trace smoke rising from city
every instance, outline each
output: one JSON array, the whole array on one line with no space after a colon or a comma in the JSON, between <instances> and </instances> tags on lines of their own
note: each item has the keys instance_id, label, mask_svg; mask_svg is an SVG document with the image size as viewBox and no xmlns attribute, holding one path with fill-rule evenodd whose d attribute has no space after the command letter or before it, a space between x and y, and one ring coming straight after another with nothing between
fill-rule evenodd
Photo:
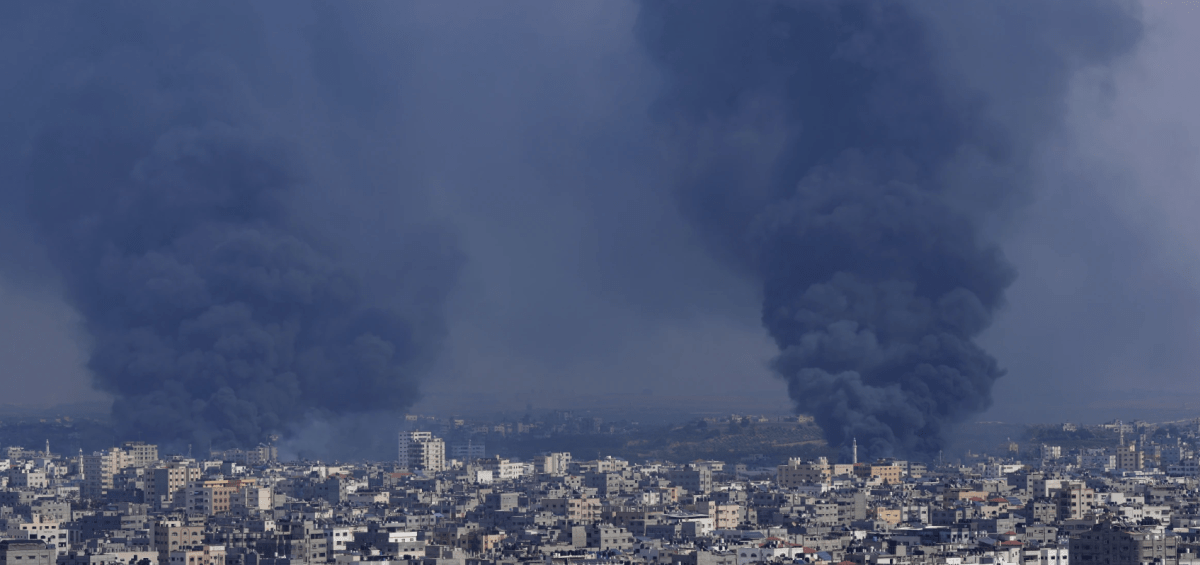
<instances>
[{"instance_id":1,"label":"smoke rising from city","mask_svg":"<svg viewBox=\"0 0 1200 565\"><path fill-rule=\"evenodd\" d=\"M315 209L309 202L313 193L370 206L352 177L338 177L322 169L300 131L282 123L280 109L316 97L292 92L308 85L319 95L319 76L298 73L265 43L271 31L254 5L240 2L100 4L81 2L52 6L11 6L5 9L14 30L44 28L60 43L49 46L30 38L33 65L24 69L22 93L12 94L10 124L23 137L6 201L18 207L51 272L48 276L80 315L91 342L90 370L97 388L114 396L113 419L121 436L199 449L256 444L275 434L302 430L313 420L327 427L342 416L404 409L417 399L417 377L431 357L442 330L436 312L442 291L396 281L382 300L367 279L388 279L397 266L421 262L396 251L384 265L354 260L338 234L338 206ZM367 214L353 247L388 247L373 239ZM418 243L432 264L440 260L436 236ZM396 296L410 291L426 311L404 310ZM306 113L306 127L320 128L321 112ZM327 49L336 47L314 28L307 29ZM442 266L435 265L408 279L427 277Z\"/></svg>"},{"instance_id":2,"label":"smoke rising from city","mask_svg":"<svg viewBox=\"0 0 1200 565\"><path fill-rule=\"evenodd\" d=\"M1001 5L937 8L904 2L764 2L751 5L715 2L643 2L638 35L666 76L667 84L655 110L678 164L676 187L681 208L717 254L761 282L763 323L781 350L774 364L798 410L813 414L833 446L847 446L854 437L870 456L930 456L942 447L948 427L988 408L992 386L1005 370L975 340L990 324L1016 274L987 230L1027 197L1028 163L1037 141L1053 128L1074 72L1105 63L1133 48L1141 28L1128 5L1109 2L1008 2ZM1006 65L989 69L994 54L1005 53Z\"/></svg>"},{"instance_id":3,"label":"smoke rising from city","mask_svg":"<svg viewBox=\"0 0 1200 565\"><path fill-rule=\"evenodd\" d=\"M988 407L993 384L1031 340L997 335L992 321L1030 278L1008 221L1041 195L1029 171L1067 112L1069 84L1082 72L1102 72L1137 43L1142 28L1131 4L1114 0L974 5L879 2L508 2L329 4L272 2L16 5L0 7L0 70L22 88L0 92L0 237L4 290L60 295L80 317L90 376L117 400L113 414L128 438L208 445L251 444L282 432L284 451L311 457L394 449L390 436L366 446L371 430L389 429L422 388L451 406L465 395L517 409L608 393L743 395L748 404L787 381L796 408L817 415L834 446L857 436L862 456L935 454L948 426ZM1171 292L1145 292L1119 316L1090 307L1162 279L1126 273L1127 257L1148 258L1116 223L1078 208L1072 222L1042 210L1056 237L1110 261L1074 300L1091 322L1086 331L1060 331L1021 372L1026 383L1052 379L1070 389L1090 376L1070 372L1080 358L1098 368L1112 357L1089 352L1129 341L1123 322L1145 314L1145 296L1156 296L1155 321L1190 319ZM1121 367L1187 367L1186 355L1161 356L1163 339L1190 344L1186 323L1147 324ZM1046 330L1040 312L1024 317L1008 335ZM1021 304L1059 305L1062 297L1034 288ZM1119 255L1088 242L1098 229L1125 248Z\"/></svg>"}]
</instances>

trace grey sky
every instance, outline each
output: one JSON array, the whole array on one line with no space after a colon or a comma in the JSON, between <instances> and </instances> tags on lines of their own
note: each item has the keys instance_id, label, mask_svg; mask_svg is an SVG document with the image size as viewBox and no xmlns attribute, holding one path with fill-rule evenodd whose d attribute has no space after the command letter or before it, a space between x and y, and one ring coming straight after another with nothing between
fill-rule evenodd
<instances>
[{"instance_id":1,"label":"grey sky","mask_svg":"<svg viewBox=\"0 0 1200 565\"><path fill-rule=\"evenodd\" d=\"M1112 76L1082 76L1070 106L1069 128L1061 139L1047 147L1037 201L1013 224L1005 249L1021 273L1009 294L1009 305L985 340L1011 372L996 387L994 408L983 418L1057 420L1069 418L1151 417L1151 409L1200 408L1200 383L1195 377L1200 337L1200 248L1195 218L1200 209L1200 119L1192 99L1200 86L1200 76L1189 70L1200 43L1193 30L1200 24L1200 2L1143 2L1148 33L1138 52L1117 66ZM1043 392L1046 396L1031 402L1031 391Z\"/></svg>"},{"instance_id":2,"label":"grey sky","mask_svg":"<svg viewBox=\"0 0 1200 565\"><path fill-rule=\"evenodd\" d=\"M429 400L414 409L445 406L445 396L468 390L518 410L530 402L542 409L577 402L578 393L602 394L619 387L666 396L678 391L715 396L751 391L771 410L787 409L783 385L765 366L776 351L760 325L756 289L708 257L659 186L665 175L648 119L641 119L658 83L630 34L637 7L621 2L482 3L467 11L460 3L418 2L377 5L378 13L346 16L379 76L403 84L397 108L372 128L404 132L390 149L406 152L394 173L418 188L432 219L452 227L465 260L449 303L448 341L422 386ZM1195 2L1145 2L1149 34L1141 49L1110 77L1081 77L1070 107L1069 129L1046 147L1037 199L1004 230L1003 245L1020 272L997 322L983 339L1010 373L996 385L994 407L984 419L1059 420L1083 415L1078 406L1111 407L1111 397L1136 388L1165 392L1176 388L1200 402L1200 383L1191 375L1197 361L1200 266L1200 116L1193 107L1200 80L1190 69L1199 50L1200 8ZM7 281L0 290L0 367L7 403L42 405L98 398L89 388L76 318L51 292L33 292L23 281ZM1028 410L1031 389L1050 393L1032 404L1055 411ZM371 220L379 234L389 219L385 211ZM364 251L363 261L385 259L387 254ZM1113 407L1094 418L1122 415ZM1084 394L1082 402L1067 402L1070 394Z\"/></svg>"}]
</instances>

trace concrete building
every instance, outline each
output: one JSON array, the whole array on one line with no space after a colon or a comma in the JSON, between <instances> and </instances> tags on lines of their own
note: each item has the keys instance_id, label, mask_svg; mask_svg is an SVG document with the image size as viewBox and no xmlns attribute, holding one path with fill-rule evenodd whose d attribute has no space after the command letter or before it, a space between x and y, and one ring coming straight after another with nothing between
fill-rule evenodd
<instances>
[{"instance_id":1,"label":"concrete building","mask_svg":"<svg viewBox=\"0 0 1200 565\"><path fill-rule=\"evenodd\" d=\"M142 467L150 465L158 461L158 454L157 445L140 442L126 442L121 446L126 458L126 465L131 466Z\"/></svg>"},{"instance_id":2,"label":"concrete building","mask_svg":"<svg viewBox=\"0 0 1200 565\"><path fill-rule=\"evenodd\" d=\"M402 466L413 471L419 470L429 473L436 473L445 469L445 445L442 439L433 436L431 432L412 431L414 432L401 432L399 436L399 461Z\"/></svg>"},{"instance_id":3,"label":"concrete building","mask_svg":"<svg viewBox=\"0 0 1200 565\"><path fill-rule=\"evenodd\" d=\"M231 509L242 508L250 510L270 510L274 505L274 496L271 488L258 486L251 483L243 486L235 492L230 495L230 503Z\"/></svg>"},{"instance_id":4,"label":"concrete building","mask_svg":"<svg viewBox=\"0 0 1200 565\"><path fill-rule=\"evenodd\" d=\"M229 512L240 490L244 488L256 486L256 479L249 479L211 480L191 482L185 489L185 497L184 508L190 513L201 515L213 515Z\"/></svg>"},{"instance_id":5,"label":"concrete building","mask_svg":"<svg viewBox=\"0 0 1200 565\"><path fill-rule=\"evenodd\" d=\"M1115 460L1116 468L1121 470L1134 471L1143 470L1145 461L1145 455L1143 451L1137 449L1136 445L1132 444L1117 449L1115 456Z\"/></svg>"},{"instance_id":6,"label":"concrete building","mask_svg":"<svg viewBox=\"0 0 1200 565\"><path fill-rule=\"evenodd\" d=\"M625 529L606 524L598 524L586 529L586 546L604 551L620 550L626 551L632 548L634 540L633 535Z\"/></svg>"},{"instance_id":7,"label":"concrete building","mask_svg":"<svg viewBox=\"0 0 1200 565\"><path fill-rule=\"evenodd\" d=\"M251 466L258 466L272 462L277 459L277 448L273 445L259 445L259 447L247 449L232 449L221 451L211 451L210 456L215 459L239 463Z\"/></svg>"},{"instance_id":8,"label":"concrete building","mask_svg":"<svg viewBox=\"0 0 1200 565\"><path fill-rule=\"evenodd\" d=\"M1111 523L1103 523L1070 539L1070 564L1075 565L1178 565L1179 537L1160 531L1113 527Z\"/></svg>"},{"instance_id":9,"label":"concrete building","mask_svg":"<svg viewBox=\"0 0 1200 565\"><path fill-rule=\"evenodd\" d=\"M173 552L198 550L203 546L204 526L197 524L186 524L178 520L164 520L155 523L152 530L152 537L154 548L159 554L159 564L170 564Z\"/></svg>"},{"instance_id":10,"label":"concrete building","mask_svg":"<svg viewBox=\"0 0 1200 565\"><path fill-rule=\"evenodd\" d=\"M805 461L799 458L790 458L788 464L777 466L776 484L781 488L789 489L804 485L819 483L828 483L832 477L832 470L826 458L822 457L814 461Z\"/></svg>"},{"instance_id":11,"label":"concrete building","mask_svg":"<svg viewBox=\"0 0 1200 565\"><path fill-rule=\"evenodd\" d=\"M706 493L711 492L713 483L712 478L712 473L709 468L701 466L696 468L689 468L672 470L668 473L668 477L672 484L683 488L692 493Z\"/></svg>"},{"instance_id":12,"label":"concrete building","mask_svg":"<svg viewBox=\"0 0 1200 565\"><path fill-rule=\"evenodd\" d=\"M12 488L45 489L48 484L46 475L44 471L35 469L11 469L8 474L8 486Z\"/></svg>"},{"instance_id":13,"label":"concrete building","mask_svg":"<svg viewBox=\"0 0 1200 565\"><path fill-rule=\"evenodd\" d=\"M571 524L592 524L600 519L600 502L598 498L592 497L573 497L571 498L548 498L541 500L543 509L556 515L565 517Z\"/></svg>"},{"instance_id":14,"label":"concrete building","mask_svg":"<svg viewBox=\"0 0 1200 565\"><path fill-rule=\"evenodd\" d=\"M150 469L147 474L147 501L154 508L159 510L183 506L186 502L183 498L184 489L187 485L200 479L201 475L201 469L186 462L171 462L163 466Z\"/></svg>"},{"instance_id":15,"label":"concrete building","mask_svg":"<svg viewBox=\"0 0 1200 565\"><path fill-rule=\"evenodd\" d=\"M901 479L901 467L893 465L890 463L878 463L876 464L859 464L854 466L854 471L855 475L863 479L874 479L886 484L898 484Z\"/></svg>"},{"instance_id":16,"label":"concrete building","mask_svg":"<svg viewBox=\"0 0 1200 565\"><path fill-rule=\"evenodd\" d=\"M1059 520L1078 520L1092 513L1095 501L1095 493L1093 489L1086 487L1085 483L1072 481L1064 484L1056 493L1055 497L1057 508L1057 516Z\"/></svg>"},{"instance_id":17,"label":"concrete building","mask_svg":"<svg viewBox=\"0 0 1200 565\"><path fill-rule=\"evenodd\" d=\"M572 459L570 452L560 452L556 453L552 453L534 458L535 472L554 475L558 475L567 473L570 467Z\"/></svg>"},{"instance_id":18,"label":"concrete building","mask_svg":"<svg viewBox=\"0 0 1200 565\"><path fill-rule=\"evenodd\" d=\"M171 551L169 557L169 561L164 565L225 565L226 561L226 552L224 546L216 545L204 545L200 549L185 551Z\"/></svg>"},{"instance_id":19,"label":"concrete building","mask_svg":"<svg viewBox=\"0 0 1200 565\"><path fill-rule=\"evenodd\" d=\"M100 498L109 490L113 488L113 479L117 472L125 466L126 461L124 452L116 448L95 452L91 455L84 456L82 461L84 478L81 490L82 496L86 498Z\"/></svg>"},{"instance_id":20,"label":"concrete building","mask_svg":"<svg viewBox=\"0 0 1200 565\"><path fill-rule=\"evenodd\" d=\"M454 459L468 463L486 457L486 453L485 444L480 442L469 442L456 444L451 446L449 456Z\"/></svg>"},{"instance_id":21,"label":"concrete building","mask_svg":"<svg viewBox=\"0 0 1200 565\"><path fill-rule=\"evenodd\" d=\"M493 480L503 481L516 479L522 476L524 471L524 465L518 462L513 462L507 459L497 457L481 460L481 468L487 471L491 471Z\"/></svg>"},{"instance_id":22,"label":"concrete building","mask_svg":"<svg viewBox=\"0 0 1200 565\"><path fill-rule=\"evenodd\" d=\"M10 521L10 531L14 534L17 530L26 538L32 541L39 541L44 543L59 554L65 553L68 548L68 539L67 531L63 529L61 524L58 520L46 519L39 515L34 515L30 521L22 521L13 528Z\"/></svg>"},{"instance_id":23,"label":"concrete building","mask_svg":"<svg viewBox=\"0 0 1200 565\"><path fill-rule=\"evenodd\" d=\"M0 540L0 565L55 565L57 557L57 551L41 541L28 540Z\"/></svg>"}]
</instances>

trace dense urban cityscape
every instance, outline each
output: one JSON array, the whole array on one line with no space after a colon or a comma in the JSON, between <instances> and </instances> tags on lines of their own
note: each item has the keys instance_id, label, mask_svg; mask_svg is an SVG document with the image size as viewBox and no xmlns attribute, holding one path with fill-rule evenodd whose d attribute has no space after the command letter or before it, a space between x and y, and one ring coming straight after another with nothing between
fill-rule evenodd
<instances>
[{"instance_id":1,"label":"dense urban cityscape","mask_svg":"<svg viewBox=\"0 0 1200 565\"><path fill-rule=\"evenodd\" d=\"M0 565L1200 565L1200 236L1200 79L1200 0L769 0L129 1L0 2L0 255Z\"/></svg>"},{"instance_id":2,"label":"dense urban cityscape","mask_svg":"<svg viewBox=\"0 0 1200 565\"><path fill-rule=\"evenodd\" d=\"M487 424L455 418L409 416L392 460L345 463L281 459L276 446L169 455L142 441L87 453L57 453L52 446L10 446L0 451L0 525L0 563L7 565L302 565L360 562L435 565L627 563L701 565L780 563L879 565L1177 565L1196 562L1200 544L1200 420L1158 424L1143 422L1044 426L1022 439L936 461L860 460L853 441L845 461L829 457L790 457L780 462L759 454L732 460L636 460L561 451L514 459L490 449L481 438L528 433L520 424ZM728 435L745 426L771 424L768 417L732 415L700 421ZM1034 443L1040 438L1057 438L1060 443Z\"/></svg>"}]
</instances>

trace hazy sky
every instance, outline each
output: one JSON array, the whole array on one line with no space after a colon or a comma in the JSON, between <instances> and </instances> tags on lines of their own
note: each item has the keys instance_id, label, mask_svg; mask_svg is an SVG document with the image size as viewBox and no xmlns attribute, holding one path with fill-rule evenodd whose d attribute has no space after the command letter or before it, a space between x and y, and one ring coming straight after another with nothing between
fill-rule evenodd
<instances>
[{"instance_id":1,"label":"hazy sky","mask_svg":"<svg viewBox=\"0 0 1200 565\"><path fill-rule=\"evenodd\" d=\"M448 300L448 340L422 386L432 407L465 390L513 407L551 408L619 388L659 395L757 394L766 410L787 408L784 386L766 367L776 349L760 326L757 290L708 256L660 187L667 170L646 116L660 81L631 35L637 6L618 2L536 2L499 5L417 2L374 7L383 13L349 15L368 66L403 85L400 104L373 128L403 132L397 176L421 188L430 218L451 227L463 257L459 279ZM1020 273L1000 316L983 340L1009 372L995 387L995 405L983 419L1056 421L1084 415L1083 408L1100 407L1094 419L1121 415L1113 400L1134 389L1151 398L1176 390L1200 407L1200 383L1192 374L1200 359L1200 223L1200 117L1193 100L1200 88L1193 57L1200 52L1200 2L1145 1L1147 35L1137 52L1112 72L1081 75L1070 99L1067 130L1045 144L1033 202L1002 229L1001 242ZM79 320L52 290L0 280L0 376L5 384L4 403L44 405L102 398L89 388Z\"/></svg>"},{"instance_id":2,"label":"hazy sky","mask_svg":"<svg viewBox=\"0 0 1200 565\"><path fill-rule=\"evenodd\" d=\"M1200 339L1200 251L1194 218L1200 207L1200 117L1191 98L1200 86L1200 76L1188 70L1200 40L1193 31L1200 22L1200 2L1144 1L1147 31L1138 53L1117 66L1113 77L1082 77L1070 107L1069 128L1058 142L1047 148L1038 201L1012 227L1004 248L1021 273L1009 293L1009 305L984 340L1011 371L995 388L996 407L983 417L999 420L1021 418L1052 421L1087 415L1089 407L1097 407L1094 419L1122 416L1121 405L1138 406L1139 397L1150 397L1168 407L1200 407L1200 380L1195 379Z\"/></svg>"}]
</instances>

